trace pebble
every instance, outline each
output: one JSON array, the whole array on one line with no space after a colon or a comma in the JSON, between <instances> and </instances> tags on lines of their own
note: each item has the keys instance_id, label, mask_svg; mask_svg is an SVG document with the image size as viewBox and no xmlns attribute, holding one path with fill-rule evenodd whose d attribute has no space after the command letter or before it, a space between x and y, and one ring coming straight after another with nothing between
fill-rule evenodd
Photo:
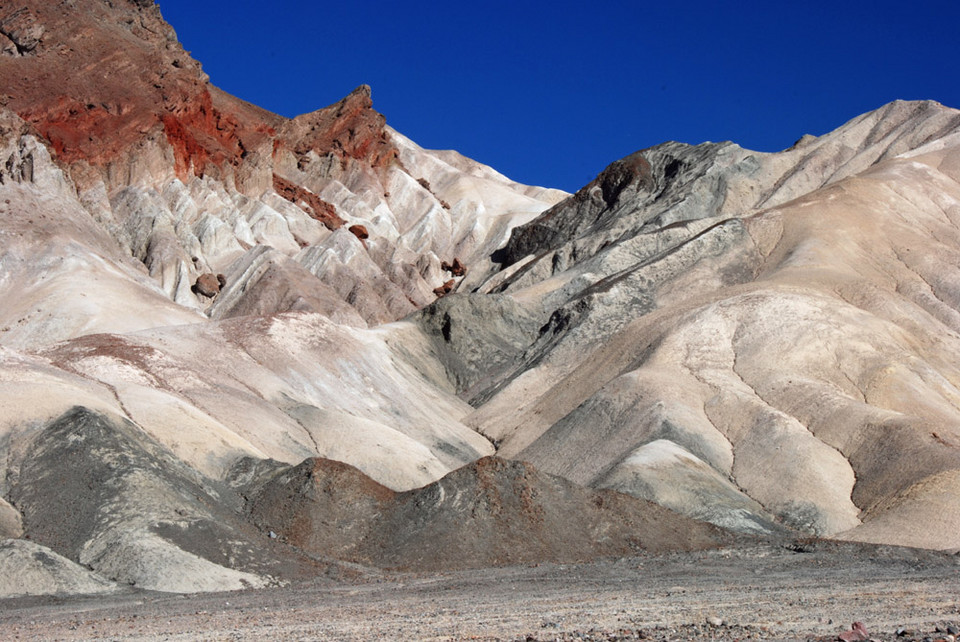
<instances>
[{"instance_id":1,"label":"pebble","mask_svg":"<svg viewBox=\"0 0 960 642\"><path fill-rule=\"evenodd\" d=\"M722 626L724 622L721 618L715 616L711 616L706 619L707 624L717 627Z\"/></svg>"}]
</instances>

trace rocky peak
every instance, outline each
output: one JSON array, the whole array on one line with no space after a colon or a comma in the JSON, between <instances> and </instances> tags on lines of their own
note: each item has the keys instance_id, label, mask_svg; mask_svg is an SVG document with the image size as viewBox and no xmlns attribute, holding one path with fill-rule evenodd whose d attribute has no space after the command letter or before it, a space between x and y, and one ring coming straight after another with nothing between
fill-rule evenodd
<instances>
[{"instance_id":1,"label":"rocky peak","mask_svg":"<svg viewBox=\"0 0 960 642\"><path fill-rule=\"evenodd\" d=\"M373 109L371 89L368 85L361 85L337 103L316 111L301 115L286 123L281 134L283 141L296 155L301 166L309 162L308 155L322 156L332 153L344 162L350 159L369 161L372 166L385 166L397 156L397 151L386 134L386 119Z\"/></svg>"}]
</instances>

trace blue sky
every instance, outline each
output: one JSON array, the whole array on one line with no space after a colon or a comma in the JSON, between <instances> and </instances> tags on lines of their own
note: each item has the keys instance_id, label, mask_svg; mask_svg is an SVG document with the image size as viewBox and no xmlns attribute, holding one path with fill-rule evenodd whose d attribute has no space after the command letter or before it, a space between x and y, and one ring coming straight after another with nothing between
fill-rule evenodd
<instances>
[{"instance_id":1,"label":"blue sky","mask_svg":"<svg viewBox=\"0 0 960 642\"><path fill-rule=\"evenodd\" d=\"M575 191L611 162L637 150L671 139L689 143L729 140L758 151L783 150L805 133L824 134L855 116L896 99L932 99L960 109L960 1L794 2L699 2L522 2L362 2L215 0L159 0L162 13L217 86L255 104L289 117L334 103L362 83L372 85L375 108L385 115L389 124L424 147L457 150L519 181Z\"/></svg>"}]
</instances>

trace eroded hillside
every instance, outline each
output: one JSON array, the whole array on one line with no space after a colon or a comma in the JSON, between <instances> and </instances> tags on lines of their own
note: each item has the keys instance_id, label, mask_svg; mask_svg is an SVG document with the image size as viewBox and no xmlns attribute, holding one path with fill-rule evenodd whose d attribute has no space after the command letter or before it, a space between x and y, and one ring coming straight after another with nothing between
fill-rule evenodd
<instances>
[{"instance_id":1,"label":"eroded hillside","mask_svg":"<svg viewBox=\"0 0 960 642\"><path fill-rule=\"evenodd\" d=\"M896 102L777 154L750 152L731 143L663 144L615 162L574 195L517 183L452 151L426 151L388 126L364 85L334 105L288 120L219 91L183 49L153 3L128 0L0 4L0 79L6 88L0 120L0 522L5 573L0 594L118 591L123 584L175 593L266 586L315 576L346 577L374 567L428 570L556 561L721 546L742 537L805 534L942 549L960 549L960 272L960 112L932 102Z\"/></svg>"}]
</instances>

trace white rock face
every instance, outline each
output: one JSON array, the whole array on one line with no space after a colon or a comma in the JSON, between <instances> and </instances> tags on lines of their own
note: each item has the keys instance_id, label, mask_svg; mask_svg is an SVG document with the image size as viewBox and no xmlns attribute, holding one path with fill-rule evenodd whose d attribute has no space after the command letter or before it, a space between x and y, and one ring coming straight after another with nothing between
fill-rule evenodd
<instances>
[{"instance_id":1,"label":"white rock face","mask_svg":"<svg viewBox=\"0 0 960 642\"><path fill-rule=\"evenodd\" d=\"M16 509L3 499L0 499L0 539L9 538L18 538L22 536L23 532L22 517Z\"/></svg>"}]
</instances>

